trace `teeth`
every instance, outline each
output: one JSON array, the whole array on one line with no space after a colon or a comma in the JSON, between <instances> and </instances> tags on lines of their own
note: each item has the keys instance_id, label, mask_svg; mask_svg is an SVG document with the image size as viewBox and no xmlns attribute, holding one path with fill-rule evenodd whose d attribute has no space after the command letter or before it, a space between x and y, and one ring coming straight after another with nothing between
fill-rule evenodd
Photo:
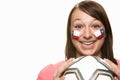
<instances>
[{"instance_id":1,"label":"teeth","mask_svg":"<svg viewBox=\"0 0 120 80\"><path fill-rule=\"evenodd\" d=\"M94 43L95 42L82 42L82 44L86 45L90 45Z\"/></svg>"}]
</instances>

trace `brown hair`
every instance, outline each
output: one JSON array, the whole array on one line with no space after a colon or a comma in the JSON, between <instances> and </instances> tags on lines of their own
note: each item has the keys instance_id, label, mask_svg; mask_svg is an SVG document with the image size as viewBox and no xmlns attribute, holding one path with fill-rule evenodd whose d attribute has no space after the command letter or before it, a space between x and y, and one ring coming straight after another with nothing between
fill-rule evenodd
<instances>
[{"instance_id":1,"label":"brown hair","mask_svg":"<svg viewBox=\"0 0 120 80\"><path fill-rule=\"evenodd\" d=\"M115 59L114 60L113 51L113 39L111 27L109 20L105 11L103 7L98 3L94 1L89 1L85 0L87 1L83 1L74 6L70 13L68 18L67 29L67 39L65 51L65 55L67 59L71 58L72 57L76 58L76 49L73 44L71 38L71 31L70 33L71 29L70 31L71 21L71 16L74 11L74 10L78 8L84 12L100 21L101 21L101 23L105 26L105 30L106 36L103 46L101 48L102 53L101 56L103 58L107 58L114 62L116 65L117 63Z\"/></svg>"}]
</instances>

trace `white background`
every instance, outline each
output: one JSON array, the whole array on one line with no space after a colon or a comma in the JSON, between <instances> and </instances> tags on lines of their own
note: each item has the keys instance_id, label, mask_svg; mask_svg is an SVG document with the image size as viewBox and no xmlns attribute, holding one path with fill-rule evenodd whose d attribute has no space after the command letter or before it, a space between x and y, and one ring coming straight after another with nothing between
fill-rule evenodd
<instances>
[{"instance_id":1,"label":"white background","mask_svg":"<svg viewBox=\"0 0 120 80\"><path fill-rule=\"evenodd\" d=\"M64 60L64 51L66 39L66 28L68 15L71 9L76 3L80 1L81 0L1 0L0 3L0 80L36 80L38 74L41 69L47 65L51 63L53 64L62 60ZM98 0L104 7L107 12L108 15L112 26L114 39L114 49L115 55L114 53L115 58L120 59L119 50L120 52L120 29L119 31L120 23L120 13L119 9L120 5L119 0L114 1L112 0Z\"/></svg>"}]
</instances>

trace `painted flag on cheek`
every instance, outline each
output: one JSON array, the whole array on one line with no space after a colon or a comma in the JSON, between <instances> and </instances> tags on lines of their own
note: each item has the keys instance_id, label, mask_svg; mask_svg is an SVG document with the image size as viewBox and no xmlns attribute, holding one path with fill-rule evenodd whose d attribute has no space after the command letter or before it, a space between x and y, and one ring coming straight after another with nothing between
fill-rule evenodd
<instances>
[{"instance_id":1,"label":"painted flag on cheek","mask_svg":"<svg viewBox=\"0 0 120 80\"><path fill-rule=\"evenodd\" d=\"M79 39L80 33L80 32L76 30L72 30L71 33L72 39L77 40Z\"/></svg>"},{"instance_id":2,"label":"painted flag on cheek","mask_svg":"<svg viewBox=\"0 0 120 80\"><path fill-rule=\"evenodd\" d=\"M98 40L99 40L103 38L105 33L104 30L105 29L99 29L101 30L97 30L94 34Z\"/></svg>"}]
</instances>

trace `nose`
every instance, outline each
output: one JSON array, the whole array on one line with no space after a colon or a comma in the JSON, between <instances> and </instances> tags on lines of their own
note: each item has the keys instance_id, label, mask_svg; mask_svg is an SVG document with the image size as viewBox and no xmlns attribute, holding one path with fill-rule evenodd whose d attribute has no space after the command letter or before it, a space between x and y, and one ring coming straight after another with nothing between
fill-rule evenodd
<instances>
[{"instance_id":1,"label":"nose","mask_svg":"<svg viewBox=\"0 0 120 80\"><path fill-rule=\"evenodd\" d=\"M90 29L88 28L87 27L84 31L83 36L84 39L88 40L92 38L92 34Z\"/></svg>"}]
</instances>

